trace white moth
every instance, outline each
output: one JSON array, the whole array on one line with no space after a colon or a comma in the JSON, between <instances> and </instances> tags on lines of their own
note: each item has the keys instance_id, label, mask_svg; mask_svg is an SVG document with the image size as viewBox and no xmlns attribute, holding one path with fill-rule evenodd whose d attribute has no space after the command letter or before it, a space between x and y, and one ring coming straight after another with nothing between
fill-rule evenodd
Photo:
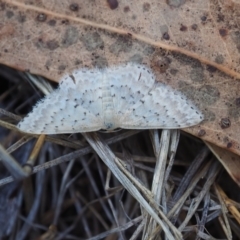
<instances>
[{"instance_id":1,"label":"white moth","mask_svg":"<svg viewBox=\"0 0 240 240\"><path fill-rule=\"evenodd\" d=\"M72 74L64 76L60 82L59 88L37 103L31 112L18 124L18 128L24 132L39 134L52 134L65 133L88 132L104 129L110 131L117 128L130 129L174 129L183 128L195 125L199 123L203 120L203 115L195 105L181 93L164 84L155 82L155 77L151 70L144 65L129 63L128 64L111 67L103 69L82 69L74 70Z\"/></svg>"}]
</instances>

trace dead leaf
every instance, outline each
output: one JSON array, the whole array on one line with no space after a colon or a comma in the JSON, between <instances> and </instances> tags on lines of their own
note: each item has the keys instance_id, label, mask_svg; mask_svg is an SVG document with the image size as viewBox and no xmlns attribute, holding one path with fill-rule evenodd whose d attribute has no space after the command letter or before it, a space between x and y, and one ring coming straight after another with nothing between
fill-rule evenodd
<instances>
[{"instance_id":1,"label":"dead leaf","mask_svg":"<svg viewBox=\"0 0 240 240\"><path fill-rule=\"evenodd\" d=\"M72 2L60 0L56 1L27 1L1 0L0 5L0 63L22 70L41 75L53 80L58 81L63 74L82 67L104 67L130 61L139 62L150 66L154 71L158 81L164 82L181 91L198 105L205 115L205 120L201 125L186 129L187 132L234 152L240 155L240 132L239 128L240 106L240 81L239 67L240 39L239 23L240 5L233 1L135 1L128 2L119 0L111 1L102 0L98 1L91 0L82 2L77 0Z\"/></svg>"},{"instance_id":2,"label":"dead leaf","mask_svg":"<svg viewBox=\"0 0 240 240\"><path fill-rule=\"evenodd\" d=\"M209 147L212 152L221 163L234 181L240 186L240 177L239 173L240 165L240 157L237 155L224 149L218 147L213 144L209 143L206 142L207 146Z\"/></svg>"}]
</instances>

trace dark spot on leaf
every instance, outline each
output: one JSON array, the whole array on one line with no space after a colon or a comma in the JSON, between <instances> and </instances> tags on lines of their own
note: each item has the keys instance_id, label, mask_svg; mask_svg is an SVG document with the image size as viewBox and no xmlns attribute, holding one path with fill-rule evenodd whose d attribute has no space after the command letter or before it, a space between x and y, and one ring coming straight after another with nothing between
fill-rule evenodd
<instances>
[{"instance_id":1,"label":"dark spot on leaf","mask_svg":"<svg viewBox=\"0 0 240 240\"><path fill-rule=\"evenodd\" d=\"M211 72L212 73L216 72L218 70L214 67L209 65L207 65L207 71Z\"/></svg>"},{"instance_id":2,"label":"dark spot on leaf","mask_svg":"<svg viewBox=\"0 0 240 240\"><path fill-rule=\"evenodd\" d=\"M240 107L240 97L238 98L236 98L236 106L239 107Z\"/></svg>"},{"instance_id":3,"label":"dark spot on leaf","mask_svg":"<svg viewBox=\"0 0 240 240\"><path fill-rule=\"evenodd\" d=\"M75 65L79 65L82 64L82 61L78 59L75 60Z\"/></svg>"},{"instance_id":4,"label":"dark spot on leaf","mask_svg":"<svg viewBox=\"0 0 240 240\"><path fill-rule=\"evenodd\" d=\"M231 148L233 144L231 143L233 142L228 142L227 144L227 148Z\"/></svg>"},{"instance_id":5,"label":"dark spot on leaf","mask_svg":"<svg viewBox=\"0 0 240 240\"><path fill-rule=\"evenodd\" d=\"M47 17L47 15L43 13L39 13L41 14L38 14L36 20L40 22L42 22L46 21Z\"/></svg>"},{"instance_id":6,"label":"dark spot on leaf","mask_svg":"<svg viewBox=\"0 0 240 240\"><path fill-rule=\"evenodd\" d=\"M195 62L195 66L193 66L191 71L190 73L190 77L192 81L197 82L203 82L204 78L204 70L201 63L199 62Z\"/></svg>"},{"instance_id":7,"label":"dark spot on leaf","mask_svg":"<svg viewBox=\"0 0 240 240\"><path fill-rule=\"evenodd\" d=\"M100 35L98 34L100 33L94 32L89 32L85 34L79 39L83 42L83 43L88 51L92 51L100 48L101 49L105 48L104 47L104 43Z\"/></svg>"},{"instance_id":8,"label":"dark spot on leaf","mask_svg":"<svg viewBox=\"0 0 240 240\"><path fill-rule=\"evenodd\" d=\"M197 24L192 24L191 28L193 29L191 30L195 30L193 31L197 30L198 27Z\"/></svg>"},{"instance_id":9,"label":"dark spot on leaf","mask_svg":"<svg viewBox=\"0 0 240 240\"><path fill-rule=\"evenodd\" d=\"M76 3L72 3L71 5L70 3L69 9L72 11L78 11L79 9L79 5Z\"/></svg>"},{"instance_id":10,"label":"dark spot on leaf","mask_svg":"<svg viewBox=\"0 0 240 240\"><path fill-rule=\"evenodd\" d=\"M15 15L14 14L12 11L7 11L6 14L7 18L10 18Z\"/></svg>"},{"instance_id":11,"label":"dark spot on leaf","mask_svg":"<svg viewBox=\"0 0 240 240\"><path fill-rule=\"evenodd\" d=\"M62 71L66 69L66 65L60 65L58 68L58 70Z\"/></svg>"},{"instance_id":12,"label":"dark spot on leaf","mask_svg":"<svg viewBox=\"0 0 240 240\"><path fill-rule=\"evenodd\" d=\"M6 3L0 3L0 9L1 11L5 11L6 5Z\"/></svg>"},{"instance_id":13,"label":"dark spot on leaf","mask_svg":"<svg viewBox=\"0 0 240 240\"><path fill-rule=\"evenodd\" d=\"M180 31L184 31L183 32L187 31L188 27L187 29L187 26L186 26L182 24L181 23L180 30Z\"/></svg>"},{"instance_id":14,"label":"dark spot on leaf","mask_svg":"<svg viewBox=\"0 0 240 240\"><path fill-rule=\"evenodd\" d=\"M200 129L198 132L198 136L201 137L205 135L206 133L207 132L203 129Z\"/></svg>"},{"instance_id":15,"label":"dark spot on leaf","mask_svg":"<svg viewBox=\"0 0 240 240\"><path fill-rule=\"evenodd\" d=\"M58 48L59 47L59 43L55 40L49 40L48 42L47 40L46 47L50 50L54 50Z\"/></svg>"},{"instance_id":16,"label":"dark spot on leaf","mask_svg":"<svg viewBox=\"0 0 240 240\"><path fill-rule=\"evenodd\" d=\"M51 26L55 26L56 24L56 20L55 20L51 19L53 20L48 21L48 25Z\"/></svg>"},{"instance_id":17,"label":"dark spot on leaf","mask_svg":"<svg viewBox=\"0 0 240 240\"><path fill-rule=\"evenodd\" d=\"M62 42L63 47L68 47L74 44L78 41L79 35L79 33L76 27L70 26L66 28L66 30L63 37Z\"/></svg>"},{"instance_id":18,"label":"dark spot on leaf","mask_svg":"<svg viewBox=\"0 0 240 240\"><path fill-rule=\"evenodd\" d=\"M65 25L69 24L69 20L65 19L60 22Z\"/></svg>"},{"instance_id":19,"label":"dark spot on leaf","mask_svg":"<svg viewBox=\"0 0 240 240\"><path fill-rule=\"evenodd\" d=\"M126 36L119 36L115 42L111 45L110 46L109 48L110 52L115 53L113 54L117 55L121 52L130 52L132 48L133 42L132 44L132 39Z\"/></svg>"},{"instance_id":20,"label":"dark spot on leaf","mask_svg":"<svg viewBox=\"0 0 240 240\"><path fill-rule=\"evenodd\" d=\"M220 125L222 129L225 129L230 127L231 126L231 122L229 118L222 118L220 122Z\"/></svg>"},{"instance_id":21,"label":"dark spot on leaf","mask_svg":"<svg viewBox=\"0 0 240 240\"><path fill-rule=\"evenodd\" d=\"M204 104L211 105L216 102L219 98L220 97L220 93L218 89L217 88L210 85L204 85L204 86L200 88L198 92L196 94L200 102L203 102Z\"/></svg>"},{"instance_id":22,"label":"dark spot on leaf","mask_svg":"<svg viewBox=\"0 0 240 240\"><path fill-rule=\"evenodd\" d=\"M114 10L115 9L118 7L118 1L116 0L107 0L108 6L109 4L110 9Z\"/></svg>"},{"instance_id":23,"label":"dark spot on leaf","mask_svg":"<svg viewBox=\"0 0 240 240\"><path fill-rule=\"evenodd\" d=\"M170 74L174 75L175 76L177 74L178 70L176 69L170 69Z\"/></svg>"},{"instance_id":24,"label":"dark spot on leaf","mask_svg":"<svg viewBox=\"0 0 240 240\"><path fill-rule=\"evenodd\" d=\"M146 1L143 5L143 12L148 12L150 9L151 5L147 2Z\"/></svg>"},{"instance_id":25,"label":"dark spot on leaf","mask_svg":"<svg viewBox=\"0 0 240 240\"><path fill-rule=\"evenodd\" d=\"M221 28L220 30L219 28L219 34L222 36L220 37L224 37L227 36L228 32L227 29Z\"/></svg>"},{"instance_id":26,"label":"dark spot on leaf","mask_svg":"<svg viewBox=\"0 0 240 240\"><path fill-rule=\"evenodd\" d=\"M207 20L207 16L203 15L201 18L201 21L205 22Z\"/></svg>"},{"instance_id":27,"label":"dark spot on leaf","mask_svg":"<svg viewBox=\"0 0 240 240\"><path fill-rule=\"evenodd\" d=\"M221 64L224 62L224 57L222 55L218 55L217 57L216 55L215 61L216 63Z\"/></svg>"},{"instance_id":28,"label":"dark spot on leaf","mask_svg":"<svg viewBox=\"0 0 240 240\"><path fill-rule=\"evenodd\" d=\"M125 6L123 10L124 10L125 13L129 12L130 10L129 6Z\"/></svg>"},{"instance_id":29,"label":"dark spot on leaf","mask_svg":"<svg viewBox=\"0 0 240 240\"><path fill-rule=\"evenodd\" d=\"M185 64L190 65L193 69L193 70L197 67L201 67L202 69L202 65L200 61L196 59L194 59L183 54L179 53L174 53L173 51L173 56L174 56L176 60L184 64L185 66Z\"/></svg>"},{"instance_id":30,"label":"dark spot on leaf","mask_svg":"<svg viewBox=\"0 0 240 240\"><path fill-rule=\"evenodd\" d=\"M170 40L170 37L168 32L164 32L166 33L162 33L164 34L162 35L163 39L168 40Z\"/></svg>"}]
</instances>

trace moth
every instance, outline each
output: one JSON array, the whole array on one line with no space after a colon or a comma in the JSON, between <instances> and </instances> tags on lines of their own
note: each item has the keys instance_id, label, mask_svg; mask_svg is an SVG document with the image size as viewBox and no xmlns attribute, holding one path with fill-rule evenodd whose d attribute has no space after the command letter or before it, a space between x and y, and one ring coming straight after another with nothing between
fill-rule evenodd
<instances>
[{"instance_id":1,"label":"moth","mask_svg":"<svg viewBox=\"0 0 240 240\"><path fill-rule=\"evenodd\" d=\"M24 132L38 134L54 134L65 133L88 132L96 131L102 129L111 131L117 128L130 129L175 129L189 127L199 123L205 118L200 110L182 93L162 83L157 82L152 70L144 65L133 63L127 63L127 64L110 67L103 69L89 69L85 68L75 70L70 74L65 75L61 80L58 88L50 94L38 102L31 112L18 124L18 128Z\"/></svg>"}]
</instances>

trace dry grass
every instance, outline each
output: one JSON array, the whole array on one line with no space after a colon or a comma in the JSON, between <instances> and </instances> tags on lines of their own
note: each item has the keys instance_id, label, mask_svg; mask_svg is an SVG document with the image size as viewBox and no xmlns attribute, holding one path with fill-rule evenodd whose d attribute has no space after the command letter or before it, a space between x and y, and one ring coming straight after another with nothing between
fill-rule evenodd
<instances>
[{"instance_id":1,"label":"dry grass","mask_svg":"<svg viewBox=\"0 0 240 240\"><path fill-rule=\"evenodd\" d=\"M145 239L240 239L239 223L236 221L239 207L239 188L231 180L218 161L203 143L199 140L183 133L178 131L128 131L122 130L114 133L87 133L83 134L47 136L40 148L36 165L33 169L34 174L23 180L14 181L3 165L0 170L2 186L0 190L0 239ZM43 94L31 86L24 75L1 66L1 89L0 102L2 107L0 134L2 147L7 150L7 154L15 159L22 165L28 160L38 136L28 136L18 132L14 125L20 120L20 115L29 112L34 104ZM235 208L236 216L228 211L226 202Z\"/></svg>"}]
</instances>

